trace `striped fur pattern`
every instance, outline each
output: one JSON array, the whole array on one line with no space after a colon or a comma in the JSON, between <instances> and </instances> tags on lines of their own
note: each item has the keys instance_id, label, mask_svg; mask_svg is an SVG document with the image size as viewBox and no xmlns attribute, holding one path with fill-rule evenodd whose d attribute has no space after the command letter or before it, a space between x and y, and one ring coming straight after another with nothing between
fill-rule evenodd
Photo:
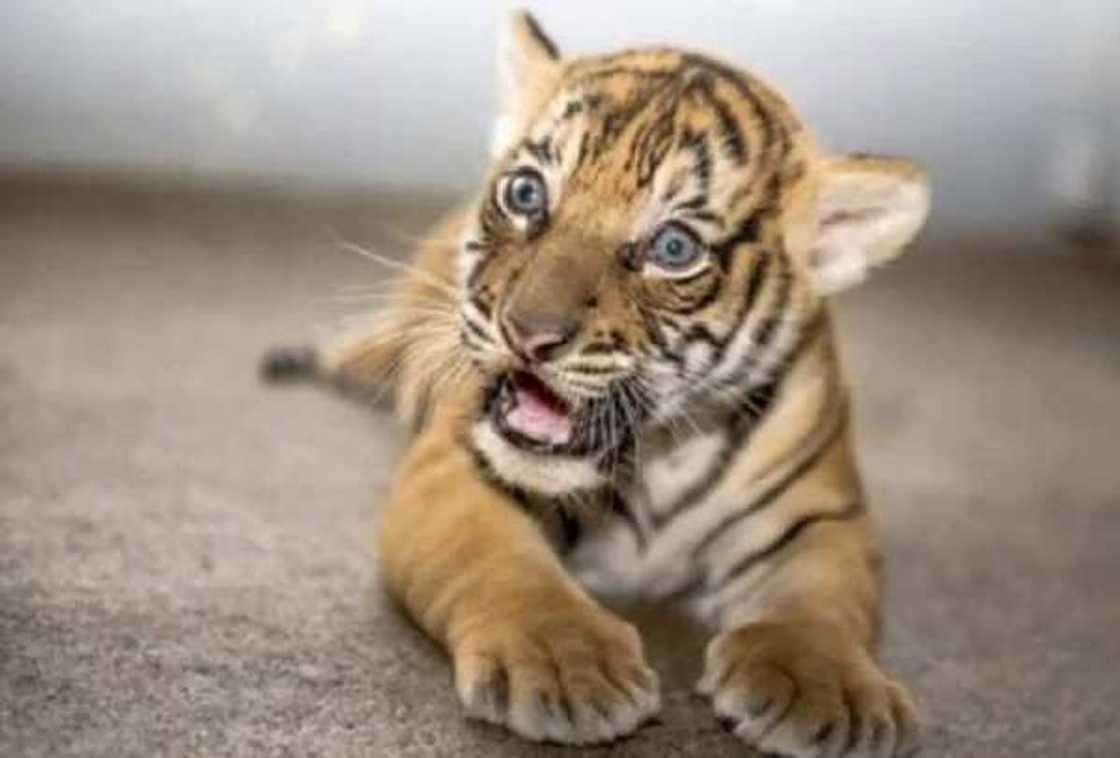
<instances>
[{"instance_id":1,"label":"striped fur pattern","mask_svg":"<svg viewBox=\"0 0 1120 758\"><path fill-rule=\"evenodd\" d=\"M904 690L881 671L872 655L878 620L878 554L849 444L850 416L824 295L898 252L920 226L929 203L924 177L904 161L866 156L836 157L821 153L788 103L768 84L704 56L664 48L564 61L531 18L520 14L512 25L513 90L504 100L493 170L478 198L432 233L379 327L320 352L313 370L320 378L355 386L394 368L401 412L419 431L382 518L381 556L389 588L455 659L457 690L471 715L508 726L526 737L571 743L606 741L631 732L658 709L657 684L634 629L599 606L588 593L634 595L684 604L713 630L700 690L744 741L767 752L792 756L897 755L910 744L914 710ZM529 373L542 410L564 432L550 438L527 434L508 421Z\"/></svg>"}]
</instances>

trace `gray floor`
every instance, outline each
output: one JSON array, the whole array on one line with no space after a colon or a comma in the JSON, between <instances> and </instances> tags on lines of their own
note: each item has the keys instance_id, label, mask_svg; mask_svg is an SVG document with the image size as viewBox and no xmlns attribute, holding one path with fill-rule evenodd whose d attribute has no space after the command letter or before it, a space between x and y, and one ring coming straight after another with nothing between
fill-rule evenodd
<instances>
[{"instance_id":1,"label":"gray floor","mask_svg":"<svg viewBox=\"0 0 1120 758\"><path fill-rule=\"evenodd\" d=\"M288 201L169 193L139 195L93 187L67 189L26 183L0 187L0 755L148 756L169 755L561 756L581 751L528 746L503 732L461 719L442 657L380 595L370 551L374 505L383 496L401 440L387 418L307 390L266 390L254 378L255 357L266 344L302 339L363 303L330 301L344 288L378 282L382 271L331 246L335 236L393 249L431 214L380 205L307 206ZM886 663L913 687L928 717L925 756L1120 756L1120 268L1055 256L1020 255L1006 242L973 240L952 245L928 243L841 303L843 336L856 393L863 463L889 551ZM689 690L700 641L686 626L657 612L645 612L642 623L667 685L663 718L631 739L589 756L744 756Z\"/></svg>"}]
</instances>

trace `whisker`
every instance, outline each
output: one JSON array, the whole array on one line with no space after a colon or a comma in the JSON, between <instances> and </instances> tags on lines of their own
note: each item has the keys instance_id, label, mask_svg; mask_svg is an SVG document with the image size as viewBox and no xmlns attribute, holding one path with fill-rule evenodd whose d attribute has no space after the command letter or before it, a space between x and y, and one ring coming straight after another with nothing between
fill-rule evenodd
<instances>
[{"instance_id":1,"label":"whisker","mask_svg":"<svg viewBox=\"0 0 1120 758\"><path fill-rule=\"evenodd\" d=\"M376 303L374 308L357 315L368 316L376 314L398 316L419 315L417 316L454 319L457 315L455 311L437 308L432 306L414 304ZM346 304L356 302L366 302L365 298L356 298L352 296L343 296L339 297L321 298L311 302L317 304Z\"/></svg>"},{"instance_id":2,"label":"whisker","mask_svg":"<svg viewBox=\"0 0 1120 758\"><path fill-rule=\"evenodd\" d=\"M389 257L356 244L336 237L335 243L340 249L356 254L369 260L416 277L444 292L457 297L458 293L452 283L440 279L425 270L413 265Z\"/></svg>"}]
</instances>

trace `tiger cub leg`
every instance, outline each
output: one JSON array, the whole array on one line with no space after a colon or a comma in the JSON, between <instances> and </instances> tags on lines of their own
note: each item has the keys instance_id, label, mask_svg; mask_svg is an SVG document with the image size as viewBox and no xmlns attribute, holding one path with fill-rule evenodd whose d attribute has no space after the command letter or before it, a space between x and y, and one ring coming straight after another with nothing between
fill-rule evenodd
<instances>
[{"instance_id":1,"label":"tiger cub leg","mask_svg":"<svg viewBox=\"0 0 1120 758\"><path fill-rule=\"evenodd\" d=\"M796 549L781 558L776 568L759 568L772 573L747 588L750 598L726 610L720 632L708 645L704 674L697 689L711 698L718 717L733 724L736 734L764 752L790 756L893 756L905 754L912 745L916 711L905 688L891 680L875 662L872 649L877 613L877 578L871 562L871 540L865 517L854 520L821 521L808 526L789 547Z\"/></svg>"},{"instance_id":2,"label":"tiger cub leg","mask_svg":"<svg viewBox=\"0 0 1120 758\"><path fill-rule=\"evenodd\" d=\"M568 575L536 524L523 510L479 477L474 460L452 432L440 430L437 418L406 457L391 501L380 520L379 552L386 584L419 625L447 648L453 659L456 691L470 716L506 726L528 739L580 744L608 741L633 731L659 707L658 678L644 661L641 641L634 627L598 606Z\"/></svg>"}]
</instances>

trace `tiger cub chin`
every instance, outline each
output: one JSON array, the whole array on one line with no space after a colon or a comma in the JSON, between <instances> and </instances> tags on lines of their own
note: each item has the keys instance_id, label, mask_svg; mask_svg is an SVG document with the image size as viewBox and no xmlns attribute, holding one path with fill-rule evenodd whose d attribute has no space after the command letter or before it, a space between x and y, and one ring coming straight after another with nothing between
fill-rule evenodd
<instances>
[{"instance_id":1,"label":"tiger cub chin","mask_svg":"<svg viewBox=\"0 0 1120 758\"><path fill-rule=\"evenodd\" d=\"M659 709L659 687L635 628L604 609L588 593L630 594L684 605L712 630L699 690L743 741L765 752L793 756L899 755L913 742L914 710L908 695L875 662L879 558L851 450L847 398L838 368L825 295L860 280L870 268L897 255L925 221L929 195L925 175L903 159L823 153L782 95L762 81L710 58L665 47L565 60L528 14L517 14L501 52L503 90L490 174L473 203L436 228L374 324L316 352L274 354L265 366L274 377L303 375L348 388L371 387L391 373L399 410L418 430L380 520L380 558L388 588L453 658L456 691L470 716L505 725L528 739L580 744L609 741L633 732Z\"/></svg>"}]
</instances>

